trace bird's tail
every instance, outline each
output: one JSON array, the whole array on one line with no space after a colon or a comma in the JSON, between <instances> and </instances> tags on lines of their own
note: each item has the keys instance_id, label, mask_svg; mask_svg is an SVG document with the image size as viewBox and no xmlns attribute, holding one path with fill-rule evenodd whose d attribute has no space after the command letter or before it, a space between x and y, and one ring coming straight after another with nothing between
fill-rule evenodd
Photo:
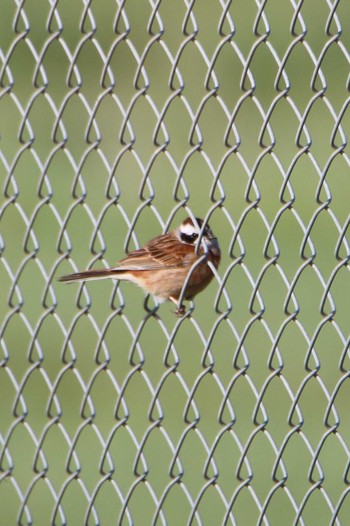
<instances>
[{"instance_id":1,"label":"bird's tail","mask_svg":"<svg viewBox=\"0 0 350 526\"><path fill-rule=\"evenodd\" d=\"M119 279L117 273L111 269L102 269L98 270L93 269L84 271L63 276L59 278L59 282L68 283L79 281L83 281L99 279L114 278Z\"/></svg>"}]
</instances>

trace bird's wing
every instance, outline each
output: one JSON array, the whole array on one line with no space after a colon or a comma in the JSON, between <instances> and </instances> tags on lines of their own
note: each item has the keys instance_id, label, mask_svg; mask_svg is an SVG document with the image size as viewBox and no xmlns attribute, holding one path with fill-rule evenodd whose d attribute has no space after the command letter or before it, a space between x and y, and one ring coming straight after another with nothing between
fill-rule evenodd
<instances>
[{"instance_id":1,"label":"bird's wing","mask_svg":"<svg viewBox=\"0 0 350 526\"><path fill-rule=\"evenodd\" d=\"M106 269L93 269L61 277L60 281L65 282L84 281L96 279L114 278L119 279L127 279L128 272L139 271L158 270L190 266L195 262L197 258L194 247L182 243L174 236L166 234L156 237L149 242L142 248L132 252L125 258L120 261L115 267Z\"/></svg>"},{"instance_id":2,"label":"bird's wing","mask_svg":"<svg viewBox=\"0 0 350 526\"><path fill-rule=\"evenodd\" d=\"M154 270L187 266L192 264L195 252L193 248L183 244L174 237L170 237L167 233L153 239L142 248L129 253L128 256L119 262L117 267L112 270L116 271L139 270Z\"/></svg>"}]
</instances>

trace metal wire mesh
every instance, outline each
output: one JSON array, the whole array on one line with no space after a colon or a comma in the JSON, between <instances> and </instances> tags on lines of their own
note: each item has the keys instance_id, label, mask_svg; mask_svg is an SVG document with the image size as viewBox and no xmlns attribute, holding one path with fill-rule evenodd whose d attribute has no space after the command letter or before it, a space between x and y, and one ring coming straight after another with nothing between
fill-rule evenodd
<instances>
[{"instance_id":1,"label":"metal wire mesh","mask_svg":"<svg viewBox=\"0 0 350 526\"><path fill-rule=\"evenodd\" d=\"M349 31L350 3L341 0L171 1L13 0L2 5L0 40L0 172L2 187L0 246L1 297L0 500L3 524L268 525L347 524L349 513L349 308L349 179L348 133ZM73 270L112 264L130 250L180 222L189 211L208 220L220 240L224 258L214 284L200 295L186 317L177 320L166 303L156 310L131 286L103 282L65 287L56 278Z\"/></svg>"}]
</instances>

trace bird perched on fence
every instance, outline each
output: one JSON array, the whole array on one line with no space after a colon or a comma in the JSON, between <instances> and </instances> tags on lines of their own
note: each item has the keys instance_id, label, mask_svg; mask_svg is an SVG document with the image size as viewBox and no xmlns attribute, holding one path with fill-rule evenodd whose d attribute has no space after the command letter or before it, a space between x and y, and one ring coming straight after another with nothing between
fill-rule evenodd
<instances>
[{"instance_id":1,"label":"bird perched on fence","mask_svg":"<svg viewBox=\"0 0 350 526\"><path fill-rule=\"evenodd\" d=\"M189 216L183 221L181 225L172 231L158 236L151 240L142 248L131 252L114 267L98 270L92 269L60 277L61 282L69 283L77 281L83 281L109 278L130 281L154 296L159 303L169 300L177 305L176 315L181 316L185 313L185 309L179 302L184 284L186 283L183 299L190 300L205 288L213 279L213 272L207 262L212 263L217 270L221 256L218 241L207 223L204 228L202 235L200 239L200 232L204 222L197 217L194 223Z\"/></svg>"}]
</instances>

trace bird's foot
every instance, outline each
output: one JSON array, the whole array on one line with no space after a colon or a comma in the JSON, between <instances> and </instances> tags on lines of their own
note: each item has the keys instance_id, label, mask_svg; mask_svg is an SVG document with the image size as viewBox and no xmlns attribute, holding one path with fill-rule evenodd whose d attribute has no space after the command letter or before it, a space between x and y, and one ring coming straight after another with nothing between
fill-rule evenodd
<instances>
[{"instance_id":1,"label":"bird's foot","mask_svg":"<svg viewBox=\"0 0 350 526\"><path fill-rule=\"evenodd\" d=\"M173 297L169 297L169 300L173 302L176 306L177 307L175 313L175 315L179 317L183 317L185 315L186 311L186 307L181 303L179 303L178 298Z\"/></svg>"},{"instance_id":2,"label":"bird's foot","mask_svg":"<svg viewBox=\"0 0 350 526\"><path fill-rule=\"evenodd\" d=\"M181 305L180 307L179 305L175 312L176 316L181 317L185 316L186 310L185 306Z\"/></svg>"}]
</instances>

